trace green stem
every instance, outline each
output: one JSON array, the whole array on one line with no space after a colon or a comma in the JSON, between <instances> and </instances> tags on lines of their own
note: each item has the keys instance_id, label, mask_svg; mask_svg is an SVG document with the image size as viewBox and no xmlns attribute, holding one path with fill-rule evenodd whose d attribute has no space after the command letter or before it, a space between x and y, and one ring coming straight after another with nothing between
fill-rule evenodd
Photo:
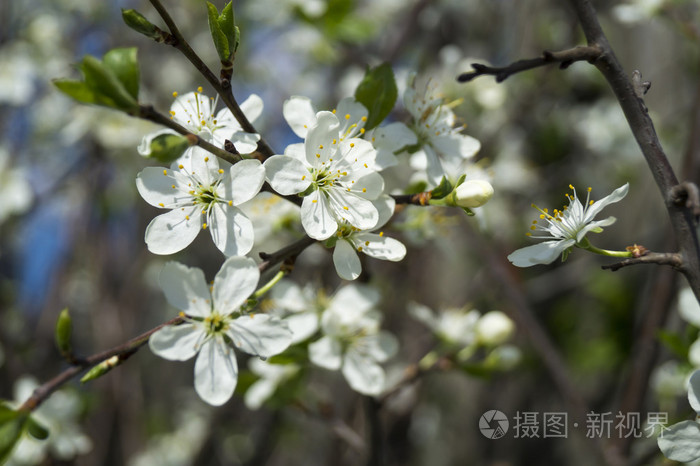
<instances>
[{"instance_id":1,"label":"green stem","mask_svg":"<svg viewBox=\"0 0 700 466\"><path fill-rule=\"evenodd\" d=\"M283 278L287 274L281 269L269 282L259 289L253 294L253 298L257 299L266 293Z\"/></svg>"},{"instance_id":2,"label":"green stem","mask_svg":"<svg viewBox=\"0 0 700 466\"><path fill-rule=\"evenodd\" d=\"M633 257L632 252L628 251L617 251L601 249L593 246L587 238L585 238L575 246L585 250L601 255L611 257Z\"/></svg>"}]
</instances>

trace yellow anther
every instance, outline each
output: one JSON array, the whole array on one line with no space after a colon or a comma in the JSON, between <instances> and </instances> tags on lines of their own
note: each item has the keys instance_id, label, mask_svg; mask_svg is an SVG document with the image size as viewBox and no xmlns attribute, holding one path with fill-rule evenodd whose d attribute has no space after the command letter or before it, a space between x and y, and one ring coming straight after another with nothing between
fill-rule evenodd
<instances>
[{"instance_id":1,"label":"yellow anther","mask_svg":"<svg viewBox=\"0 0 700 466\"><path fill-rule=\"evenodd\" d=\"M205 120L201 120L200 124L202 125L206 125L206 121Z\"/></svg>"},{"instance_id":2,"label":"yellow anther","mask_svg":"<svg viewBox=\"0 0 700 466\"><path fill-rule=\"evenodd\" d=\"M319 153L317 153L316 156L318 158L320 158L321 157Z\"/></svg>"},{"instance_id":3,"label":"yellow anther","mask_svg":"<svg viewBox=\"0 0 700 466\"><path fill-rule=\"evenodd\" d=\"M367 117L365 116L364 116L360 119L364 122L368 121L367 120Z\"/></svg>"},{"instance_id":4,"label":"yellow anther","mask_svg":"<svg viewBox=\"0 0 700 466\"><path fill-rule=\"evenodd\" d=\"M180 164L178 166L179 169L183 169L184 167L184 165Z\"/></svg>"},{"instance_id":5,"label":"yellow anther","mask_svg":"<svg viewBox=\"0 0 700 466\"><path fill-rule=\"evenodd\" d=\"M337 144L337 140L335 139L334 138L332 144Z\"/></svg>"},{"instance_id":6,"label":"yellow anther","mask_svg":"<svg viewBox=\"0 0 700 466\"><path fill-rule=\"evenodd\" d=\"M334 115L336 113L336 109L333 109L332 112Z\"/></svg>"},{"instance_id":7,"label":"yellow anther","mask_svg":"<svg viewBox=\"0 0 700 466\"><path fill-rule=\"evenodd\" d=\"M205 157L204 160L206 162L210 161L209 160L209 157Z\"/></svg>"},{"instance_id":8,"label":"yellow anther","mask_svg":"<svg viewBox=\"0 0 700 466\"><path fill-rule=\"evenodd\" d=\"M530 227L531 230L535 230L536 228L534 225Z\"/></svg>"},{"instance_id":9,"label":"yellow anther","mask_svg":"<svg viewBox=\"0 0 700 466\"><path fill-rule=\"evenodd\" d=\"M368 165L365 163L363 164L365 168L368 168Z\"/></svg>"},{"instance_id":10,"label":"yellow anther","mask_svg":"<svg viewBox=\"0 0 700 466\"><path fill-rule=\"evenodd\" d=\"M570 183L569 188L573 190L574 188L572 184L571 185Z\"/></svg>"},{"instance_id":11,"label":"yellow anther","mask_svg":"<svg viewBox=\"0 0 700 466\"><path fill-rule=\"evenodd\" d=\"M186 217L185 215L186 220L190 220L190 217L186 215Z\"/></svg>"},{"instance_id":12,"label":"yellow anther","mask_svg":"<svg viewBox=\"0 0 700 466\"><path fill-rule=\"evenodd\" d=\"M323 144L319 145L319 149L323 149L323 145L321 145Z\"/></svg>"},{"instance_id":13,"label":"yellow anther","mask_svg":"<svg viewBox=\"0 0 700 466\"><path fill-rule=\"evenodd\" d=\"M161 207L164 207L164 204L162 203L157 204Z\"/></svg>"},{"instance_id":14,"label":"yellow anther","mask_svg":"<svg viewBox=\"0 0 700 466\"><path fill-rule=\"evenodd\" d=\"M174 189L176 189L176 185L173 184L172 187Z\"/></svg>"},{"instance_id":15,"label":"yellow anther","mask_svg":"<svg viewBox=\"0 0 700 466\"><path fill-rule=\"evenodd\" d=\"M356 145L354 143L350 143L350 147L352 148Z\"/></svg>"},{"instance_id":16,"label":"yellow anther","mask_svg":"<svg viewBox=\"0 0 700 466\"><path fill-rule=\"evenodd\" d=\"M528 233L527 231L526 236L532 236L532 235L529 231Z\"/></svg>"},{"instance_id":17,"label":"yellow anther","mask_svg":"<svg viewBox=\"0 0 700 466\"><path fill-rule=\"evenodd\" d=\"M173 116L174 116L176 112L171 110L171 111L168 112Z\"/></svg>"},{"instance_id":18,"label":"yellow anther","mask_svg":"<svg viewBox=\"0 0 700 466\"><path fill-rule=\"evenodd\" d=\"M317 203L317 200L312 200L312 203Z\"/></svg>"},{"instance_id":19,"label":"yellow anther","mask_svg":"<svg viewBox=\"0 0 700 466\"><path fill-rule=\"evenodd\" d=\"M384 233L382 230L379 234L380 237L383 237Z\"/></svg>"},{"instance_id":20,"label":"yellow anther","mask_svg":"<svg viewBox=\"0 0 700 466\"><path fill-rule=\"evenodd\" d=\"M350 118L350 114L346 114L345 117L346 120L349 120Z\"/></svg>"},{"instance_id":21,"label":"yellow anther","mask_svg":"<svg viewBox=\"0 0 700 466\"><path fill-rule=\"evenodd\" d=\"M206 229L207 227L207 223L203 223L202 228L202 229Z\"/></svg>"},{"instance_id":22,"label":"yellow anther","mask_svg":"<svg viewBox=\"0 0 700 466\"><path fill-rule=\"evenodd\" d=\"M544 219L545 217L545 215L544 214L540 214L540 219Z\"/></svg>"},{"instance_id":23,"label":"yellow anther","mask_svg":"<svg viewBox=\"0 0 700 466\"><path fill-rule=\"evenodd\" d=\"M369 246L370 242L369 241L365 241L365 246Z\"/></svg>"},{"instance_id":24,"label":"yellow anther","mask_svg":"<svg viewBox=\"0 0 700 466\"><path fill-rule=\"evenodd\" d=\"M224 170L223 169L219 169L218 172L219 174L223 174L224 172Z\"/></svg>"},{"instance_id":25,"label":"yellow anther","mask_svg":"<svg viewBox=\"0 0 700 466\"><path fill-rule=\"evenodd\" d=\"M358 249L359 252L362 252L363 249L362 246L359 246Z\"/></svg>"},{"instance_id":26,"label":"yellow anther","mask_svg":"<svg viewBox=\"0 0 700 466\"><path fill-rule=\"evenodd\" d=\"M345 210L349 210L350 209L346 206L343 206L344 211Z\"/></svg>"},{"instance_id":27,"label":"yellow anther","mask_svg":"<svg viewBox=\"0 0 700 466\"><path fill-rule=\"evenodd\" d=\"M363 188L362 191L364 193L366 193L367 189L366 191L366 188Z\"/></svg>"},{"instance_id":28,"label":"yellow anther","mask_svg":"<svg viewBox=\"0 0 700 466\"><path fill-rule=\"evenodd\" d=\"M307 175L303 175L301 178L301 180L305 180L306 176Z\"/></svg>"},{"instance_id":29,"label":"yellow anther","mask_svg":"<svg viewBox=\"0 0 700 466\"><path fill-rule=\"evenodd\" d=\"M365 133L365 129L363 128L360 129L360 134L364 134Z\"/></svg>"},{"instance_id":30,"label":"yellow anther","mask_svg":"<svg viewBox=\"0 0 700 466\"><path fill-rule=\"evenodd\" d=\"M167 171L165 168L163 171L163 175L167 176Z\"/></svg>"},{"instance_id":31,"label":"yellow anther","mask_svg":"<svg viewBox=\"0 0 700 466\"><path fill-rule=\"evenodd\" d=\"M592 190L592 187L588 187L587 190L589 192L593 191Z\"/></svg>"},{"instance_id":32,"label":"yellow anther","mask_svg":"<svg viewBox=\"0 0 700 466\"><path fill-rule=\"evenodd\" d=\"M589 202L589 205L593 205L594 203L593 199L592 201L591 199Z\"/></svg>"},{"instance_id":33,"label":"yellow anther","mask_svg":"<svg viewBox=\"0 0 700 466\"><path fill-rule=\"evenodd\" d=\"M178 314L179 317L184 318L186 316L184 312L182 311L181 310ZM174 94L176 94L175 92Z\"/></svg>"},{"instance_id":34,"label":"yellow anther","mask_svg":"<svg viewBox=\"0 0 700 466\"><path fill-rule=\"evenodd\" d=\"M203 88L200 86L197 88L197 92L201 93L203 92Z\"/></svg>"},{"instance_id":35,"label":"yellow anther","mask_svg":"<svg viewBox=\"0 0 700 466\"><path fill-rule=\"evenodd\" d=\"M229 207L230 206L234 205L232 204L232 200L229 200L228 203Z\"/></svg>"},{"instance_id":36,"label":"yellow anther","mask_svg":"<svg viewBox=\"0 0 700 466\"><path fill-rule=\"evenodd\" d=\"M352 190L349 188L347 188L347 192L350 192Z\"/></svg>"},{"instance_id":37,"label":"yellow anther","mask_svg":"<svg viewBox=\"0 0 700 466\"><path fill-rule=\"evenodd\" d=\"M217 120L215 119L212 120L212 121L215 126L217 124Z\"/></svg>"}]
</instances>

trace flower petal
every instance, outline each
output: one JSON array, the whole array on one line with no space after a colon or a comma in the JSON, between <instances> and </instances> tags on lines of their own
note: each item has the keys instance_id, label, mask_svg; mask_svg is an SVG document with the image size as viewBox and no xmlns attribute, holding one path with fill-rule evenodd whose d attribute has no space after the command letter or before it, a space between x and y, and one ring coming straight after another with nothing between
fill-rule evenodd
<instances>
[{"instance_id":1,"label":"flower petal","mask_svg":"<svg viewBox=\"0 0 700 466\"><path fill-rule=\"evenodd\" d=\"M367 255L376 259L394 261L400 261L406 256L406 248L402 243L395 239L371 233L359 233L352 236L352 243L356 248Z\"/></svg>"},{"instance_id":2,"label":"flower petal","mask_svg":"<svg viewBox=\"0 0 700 466\"><path fill-rule=\"evenodd\" d=\"M240 104L240 108L243 112L249 122L254 123L262 113L264 107L264 103L261 97L256 94L252 94Z\"/></svg>"},{"instance_id":3,"label":"flower petal","mask_svg":"<svg viewBox=\"0 0 700 466\"><path fill-rule=\"evenodd\" d=\"M256 195L258 194L265 180L266 172L260 161L252 159L250 160L242 160L231 167L229 173L229 178L224 178L226 193L226 199L233 201L233 205L237 206L252 199ZM229 195L229 188L231 191Z\"/></svg>"},{"instance_id":4,"label":"flower petal","mask_svg":"<svg viewBox=\"0 0 700 466\"><path fill-rule=\"evenodd\" d=\"M211 312L211 294L205 279L204 273L199 268L189 267L179 263L170 261L164 265L159 277L159 283L163 291L168 302L174 307L185 312L188 316L203 317L207 317Z\"/></svg>"},{"instance_id":5,"label":"flower petal","mask_svg":"<svg viewBox=\"0 0 700 466\"><path fill-rule=\"evenodd\" d=\"M383 195L373 201L373 205L374 205L378 212L378 222L374 228L375 230L385 225L390 219L393 216L395 208L395 200L391 197L387 195Z\"/></svg>"},{"instance_id":6,"label":"flower petal","mask_svg":"<svg viewBox=\"0 0 700 466\"><path fill-rule=\"evenodd\" d=\"M384 362L391 358L398 352L399 344L398 339L392 334L386 331L380 331L378 334L365 337L362 341L364 354L372 358L378 362Z\"/></svg>"},{"instance_id":7,"label":"flower petal","mask_svg":"<svg viewBox=\"0 0 700 466\"><path fill-rule=\"evenodd\" d=\"M446 134L431 138L429 143L440 153L447 157L458 157L462 159L468 159L473 157L481 148L481 143L476 139L470 136L457 133L454 131Z\"/></svg>"},{"instance_id":8,"label":"flower petal","mask_svg":"<svg viewBox=\"0 0 700 466\"><path fill-rule=\"evenodd\" d=\"M220 406L230 399L236 387L238 376L238 367L234 351L220 340L212 338L203 345L195 363L194 372L195 379L194 384L197 394L206 402L211 405Z\"/></svg>"},{"instance_id":9,"label":"flower petal","mask_svg":"<svg viewBox=\"0 0 700 466\"><path fill-rule=\"evenodd\" d=\"M576 236L576 241L580 242L588 232L595 230L601 227L608 226L616 222L616 218L611 216L603 220L598 221L590 222L584 226L581 230L579 230Z\"/></svg>"},{"instance_id":10,"label":"flower petal","mask_svg":"<svg viewBox=\"0 0 700 466\"><path fill-rule=\"evenodd\" d=\"M538 264L548 264L554 261L565 250L575 244L575 239L554 241L546 241L541 243L516 250L508 256L508 260L518 267L527 267Z\"/></svg>"},{"instance_id":11,"label":"flower petal","mask_svg":"<svg viewBox=\"0 0 700 466\"><path fill-rule=\"evenodd\" d=\"M266 400L267 400L273 395L277 388L277 382L267 379L261 378L252 384L245 393L244 398L244 403L248 409L255 410L259 409Z\"/></svg>"},{"instance_id":12,"label":"flower petal","mask_svg":"<svg viewBox=\"0 0 700 466\"><path fill-rule=\"evenodd\" d=\"M230 140L234 145L235 149L241 154L248 154L255 151L257 148L258 142L261 138L259 134L253 134L242 131L237 131L231 135ZM222 147L225 143L224 141L221 144Z\"/></svg>"},{"instance_id":13,"label":"flower petal","mask_svg":"<svg viewBox=\"0 0 700 466\"><path fill-rule=\"evenodd\" d=\"M342 362L342 348L340 343L337 339L325 336L317 341L310 344L308 348L309 354L309 360L314 364L320 367L330 370L337 370L341 368Z\"/></svg>"},{"instance_id":14,"label":"flower petal","mask_svg":"<svg viewBox=\"0 0 700 466\"><path fill-rule=\"evenodd\" d=\"M177 326L166 326L152 334L148 341L151 351L155 354L165 359L179 361L184 361L193 357L198 352L197 343L206 336L201 329L190 323L185 323Z\"/></svg>"},{"instance_id":15,"label":"flower petal","mask_svg":"<svg viewBox=\"0 0 700 466\"><path fill-rule=\"evenodd\" d=\"M307 234L312 238L318 240L323 240L328 238L337 231L338 225L331 211L327 197L317 190L304 197L301 209L301 215L302 225Z\"/></svg>"},{"instance_id":16,"label":"flower petal","mask_svg":"<svg viewBox=\"0 0 700 466\"><path fill-rule=\"evenodd\" d=\"M187 186L189 179L177 171L166 169L159 167L147 167L137 175L136 184L138 190L143 199L151 205L162 208L171 208L188 204L192 204L192 196L186 192L190 190Z\"/></svg>"},{"instance_id":17,"label":"flower petal","mask_svg":"<svg viewBox=\"0 0 700 466\"><path fill-rule=\"evenodd\" d=\"M400 122L396 122L376 129L371 140L377 152L375 163L375 169L382 170L397 164L398 160L395 154L403 148L417 144L418 140L414 132L404 124Z\"/></svg>"},{"instance_id":18,"label":"flower petal","mask_svg":"<svg viewBox=\"0 0 700 466\"><path fill-rule=\"evenodd\" d=\"M302 162L288 155L275 155L265 161L264 166L267 178L274 190L280 194L285 195L291 195L303 192L308 188L312 181L309 171Z\"/></svg>"},{"instance_id":19,"label":"flower petal","mask_svg":"<svg viewBox=\"0 0 700 466\"><path fill-rule=\"evenodd\" d=\"M315 168L319 168L329 160L334 155L338 148L337 144L339 124L338 118L331 112L324 111L316 113L317 123L308 132L305 142L305 146L306 160L309 165ZM336 144L332 143L336 140Z\"/></svg>"},{"instance_id":20,"label":"flower petal","mask_svg":"<svg viewBox=\"0 0 700 466\"><path fill-rule=\"evenodd\" d=\"M292 338L292 332L289 330L288 325L277 317L266 314L251 314L242 316L230 322L230 327L227 332L236 347L241 350L252 355L265 358L273 356L282 352L291 344Z\"/></svg>"},{"instance_id":21,"label":"flower petal","mask_svg":"<svg viewBox=\"0 0 700 466\"><path fill-rule=\"evenodd\" d=\"M361 230L369 230L374 228L378 221L378 213L377 209L370 200L364 199L352 193L348 193L340 189L337 189L328 191L328 196L330 208L335 212L337 216L343 218L350 224Z\"/></svg>"},{"instance_id":22,"label":"flower petal","mask_svg":"<svg viewBox=\"0 0 700 466\"><path fill-rule=\"evenodd\" d=\"M382 176L376 172L372 172L356 180L356 182L352 185L351 192L364 199L371 200L377 199L384 191L384 181Z\"/></svg>"},{"instance_id":23,"label":"flower petal","mask_svg":"<svg viewBox=\"0 0 700 466\"><path fill-rule=\"evenodd\" d=\"M252 259L244 257L231 257L224 262L216 276L214 282L212 294L214 305L217 311L221 314L229 314L232 312L238 311L241 306L255 290L258 283L260 274L258 268Z\"/></svg>"},{"instance_id":24,"label":"flower petal","mask_svg":"<svg viewBox=\"0 0 700 466\"><path fill-rule=\"evenodd\" d=\"M303 313L293 314L283 319L287 323L289 328L293 335L291 344L296 344L306 340L316 333L319 327L319 318L315 313L309 312L305 312Z\"/></svg>"},{"instance_id":25,"label":"flower petal","mask_svg":"<svg viewBox=\"0 0 700 466\"><path fill-rule=\"evenodd\" d=\"M363 355L351 347L346 354L343 361L342 372L351 388L360 393L368 395L379 395L384 388L385 378L384 370L372 359Z\"/></svg>"},{"instance_id":26,"label":"flower petal","mask_svg":"<svg viewBox=\"0 0 700 466\"><path fill-rule=\"evenodd\" d=\"M315 126L316 122L316 113L311 102L308 98L300 96L293 96L283 103L283 116L295 134L302 138L306 138L308 132L311 127Z\"/></svg>"},{"instance_id":27,"label":"flower petal","mask_svg":"<svg viewBox=\"0 0 700 466\"><path fill-rule=\"evenodd\" d=\"M333 254L333 260L337 273L342 279L349 280L355 280L361 273L362 269L360 260L354 248L350 243L351 242L341 239L337 241Z\"/></svg>"},{"instance_id":28,"label":"flower petal","mask_svg":"<svg viewBox=\"0 0 700 466\"><path fill-rule=\"evenodd\" d=\"M172 254L181 250L188 246L196 237L201 229L202 221L201 208L196 206L188 206L190 207L177 208L169 212L159 215L152 220L146 229L145 236L145 241L151 253L163 255Z\"/></svg>"},{"instance_id":29,"label":"flower petal","mask_svg":"<svg viewBox=\"0 0 700 466\"><path fill-rule=\"evenodd\" d=\"M629 183L627 183L620 187L615 190L609 195L593 203L592 205L588 206L584 220L584 222L588 222L594 218L600 211L608 205L617 202L621 200L628 194L629 188Z\"/></svg>"},{"instance_id":30,"label":"flower petal","mask_svg":"<svg viewBox=\"0 0 700 466\"><path fill-rule=\"evenodd\" d=\"M153 140L159 136L167 134L173 134L177 135L178 133L173 130L169 129L163 129L144 136L141 142L137 148L137 152L141 155L145 157L149 156L151 153L151 144Z\"/></svg>"},{"instance_id":31,"label":"flower petal","mask_svg":"<svg viewBox=\"0 0 700 466\"><path fill-rule=\"evenodd\" d=\"M340 136L344 139L351 138L357 135L364 126L368 112L364 105L359 102L353 97L346 97L338 103L336 114L338 117L340 124Z\"/></svg>"},{"instance_id":32,"label":"flower petal","mask_svg":"<svg viewBox=\"0 0 700 466\"><path fill-rule=\"evenodd\" d=\"M374 308L380 302L381 296L379 292L374 288L367 285L355 283L341 288L333 297L328 309L333 311L333 313L347 314L349 309L355 309L359 314L363 314Z\"/></svg>"},{"instance_id":33,"label":"flower petal","mask_svg":"<svg viewBox=\"0 0 700 466\"><path fill-rule=\"evenodd\" d=\"M213 241L219 250L226 256L239 256L247 254L252 248L254 241L254 229L252 223L239 208L220 203L213 203L210 207L209 225L208 226Z\"/></svg>"}]
</instances>

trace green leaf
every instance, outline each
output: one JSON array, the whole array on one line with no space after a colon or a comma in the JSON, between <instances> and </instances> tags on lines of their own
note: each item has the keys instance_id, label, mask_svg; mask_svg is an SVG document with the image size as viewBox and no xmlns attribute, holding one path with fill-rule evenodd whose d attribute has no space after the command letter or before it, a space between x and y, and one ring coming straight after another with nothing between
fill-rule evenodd
<instances>
[{"instance_id":1,"label":"green leaf","mask_svg":"<svg viewBox=\"0 0 700 466\"><path fill-rule=\"evenodd\" d=\"M470 217L475 215L475 214L470 208L462 207L461 206L462 210L466 213L466 215L470 216Z\"/></svg>"},{"instance_id":2,"label":"green leaf","mask_svg":"<svg viewBox=\"0 0 700 466\"><path fill-rule=\"evenodd\" d=\"M39 440L45 440L49 435L49 430L30 415L27 421L27 432L33 437Z\"/></svg>"},{"instance_id":3,"label":"green leaf","mask_svg":"<svg viewBox=\"0 0 700 466\"><path fill-rule=\"evenodd\" d=\"M114 73L95 57L89 56L85 56L80 67L85 77L85 83L97 96L98 104L113 108L129 111L134 109L139 106L136 101Z\"/></svg>"},{"instance_id":4,"label":"green leaf","mask_svg":"<svg viewBox=\"0 0 700 466\"><path fill-rule=\"evenodd\" d=\"M396 101L398 93L392 68L387 62L374 68L367 70L365 75L355 92L355 98L368 109L368 119L364 126L365 130L369 130L379 125L392 110Z\"/></svg>"},{"instance_id":5,"label":"green leaf","mask_svg":"<svg viewBox=\"0 0 700 466\"><path fill-rule=\"evenodd\" d=\"M0 464L4 464L22 435L26 427L29 416L28 412L15 410L3 404L0 404Z\"/></svg>"},{"instance_id":6,"label":"green leaf","mask_svg":"<svg viewBox=\"0 0 700 466\"><path fill-rule=\"evenodd\" d=\"M439 185L431 191L431 199L441 199L452 193L454 187L444 175Z\"/></svg>"},{"instance_id":7,"label":"green leaf","mask_svg":"<svg viewBox=\"0 0 700 466\"><path fill-rule=\"evenodd\" d=\"M119 81L133 98L138 102L139 84L139 71L137 55L137 49L134 47L130 48L119 48L110 50L103 56L103 63L105 67L112 71Z\"/></svg>"},{"instance_id":8,"label":"green leaf","mask_svg":"<svg viewBox=\"0 0 700 466\"><path fill-rule=\"evenodd\" d=\"M60 352L64 357L72 354L72 322L67 308L64 308L60 313L56 323L55 334L56 343Z\"/></svg>"},{"instance_id":9,"label":"green leaf","mask_svg":"<svg viewBox=\"0 0 700 466\"><path fill-rule=\"evenodd\" d=\"M100 103L98 98L94 91L87 86L85 82L63 79L56 79L51 82L62 92L77 101L86 104L99 105Z\"/></svg>"},{"instance_id":10,"label":"green leaf","mask_svg":"<svg viewBox=\"0 0 700 466\"><path fill-rule=\"evenodd\" d=\"M237 48L236 39L236 32L235 19L232 2L231 0L223 9L218 19L219 27L226 37L228 42L229 48L232 52Z\"/></svg>"},{"instance_id":11,"label":"green leaf","mask_svg":"<svg viewBox=\"0 0 700 466\"><path fill-rule=\"evenodd\" d=\"M162 40L161 31L140 13L133 9L122 9L122 18L126 25L137 32L155 40L160 41Z\"/></svg>"},{"instance_id":12,"label":"green leaf","mask_svg":"<svg viewBox=\"0 0 700 466\"><path fill-rule=\"evenodd\" d=\"M207 1L208 22L213 41L218 54L221 61L229 61L230 55L229 42L219 22L219 13L217 8L211 3Z\"/></svg>"},{"instance_id":13,"label":"green leaf","mask_svg":"<svg viewBox=\"0 0 700 466\"><path fill-rule=\"evenodd\" d=\"M164 163L169 163L179 158L190 145L188 138L184 136L173 134L163 134L156 137L151 141L150 148L150 153L145 157L152 158Z\"/></svg>"},{"instance_id":14,"label":"green leaf","mask_svg":"<svg viewBox=\"0 0 700 466\"><path fill-rule=\"evenodd\" d=\"M92 380L96 379L104 375L120 364L121 364L122 360L116 355L102 362L95 366L86 373L80 380L81 383L85 383Z\"/></svg>"}]
</instances>

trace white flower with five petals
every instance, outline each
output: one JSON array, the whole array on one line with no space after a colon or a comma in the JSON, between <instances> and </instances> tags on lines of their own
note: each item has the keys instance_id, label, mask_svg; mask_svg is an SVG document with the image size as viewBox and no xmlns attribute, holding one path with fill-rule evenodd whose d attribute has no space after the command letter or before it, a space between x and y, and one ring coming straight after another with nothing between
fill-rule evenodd
<instances>
[{"instance_id":1,"label":"white flower with five petals","mask_svg":"<svg viewBox=\"0 0 700 466\"><path fill-rule=\"evenodd\" d=\"M197 355L194 369L196 393L207 403L217 406L229 400L235 389L238 378L238 366L233 348L238 349L255 356L266 358L280 353L288 347L292 338L291 330L280 319L266 314L247 314L240 308L255 290L259 279L259 269L251 258L232 257L225 261L211 286L206 283L204 275L200 269L187 267L178 263L170 262L166 264L160 276L160 284L169 303L182 311L185 322L179 325L162 327L149 338L149 346L154 353L166 359L181 361L188 360Z\"/></svg>"},{"instance_id":2,"label":"white flower with five petals","mask_svg":"<svg viewBox=\"0 0 700 466\"><path fill-rule=\"evenodd\" d=\"M324 336L319 340L309 345L309 357L312 363L330 370L341 370L349 385L358 392L369 395L378 395L384 390L386 377L383 368L378 364L386 361L395 354L398 348L398 342L395 336L379 329L381 314L373 309L379 300L379 294L373 289L363 285L352 284L343 288L333 297L327 310L322 314L321 325Z\"/></svg>"},{"instance_id":3,"label":"white flower with five petals","mask_svg":"<svg viewBox=\"0 0 700 466\"><path fill-rule=\"evenodd\" d=\"M361 263L357 253L360 252L376 259L385 260L396 262L402 260L406 254L406 247L398 240L384 236L383 232L375 233L371 232L380 228L386 224L393 214L395 205L395 201L390 196L383 196L373 202L380 216L377 225L369 231L360 230L345 223L341 224L336 234L337 240L333 254L333 261L338 275L345 280L354 280L359 276L362 270Z\"/></svg>"},{"instance_id":4,"label":"white flower with five petals","mask_svg":"<svg viewBox=\"0 0 700 466\"><path fill-rule=\"evenodd\" d=\"M208 229L216 246L227 256L244 255L251 250L254 242L254 231L252 223L237 206L250 200L258 193L264 181L265 171L258 160L244 160L225 170L220 168L216 157L196 147L187 169L182 163L177 169L165 169L161 167L148 167L138 174L136 182L139 193L150 205L171 211L154 218L146 229L145 238L149 251L158 254L171 254L186 248L203 229Z\"/></svg>"},{"instance_id":5,"label":"white flower with five petals","mask_svg":"<svg viewBox=\"0 0 700 466\"><path fill-rule=\"evenodd\" d=\"M383 178L374 169L376 153L370 142L357 138L346 138L338 117L329 111L317 112L315 125L307 131L305 143L289 145L283 155L275 155L264 163L267 178L274 190L283 195L300 194L304 196L301 209L302 225L309 236L318 240L325 240L337 231L339 223L344 221L359 229L370 229L376 226L378 219L378 212L372 201L382 194L384 186Z\"/></svg>"},{"instance_id":6,"label":"white flower with five petals","mask_svg":"<svg viewBox=\"0 0 700 466\"><path fill-rule=\"evenodd\" d=\"M602 232L602 227L611 225L616 221L615 217L609 217L603 220L594 221L595 216L604 208L623 199L628 194L629 184L627 183L600 200L595 202L590 199L591 188L588 188L588 195L584 206L580 201L572 184L573 195L566 193L570 203L561 210L555 209L551 215L545 210L534 207L540 211L540 219L546 221L546 225L542 226L538 225L536 219L531 227L532 231L544 233L540 236L533 236L531 232L527 234L533 238L549 240L538 244L519 249L510 254L507 258L517 267L527 267L538 264L548 264L554 261L558 256L563 254L565 259L571 247L582 244L588 232Z\"/></svg>"}]
</instances>

